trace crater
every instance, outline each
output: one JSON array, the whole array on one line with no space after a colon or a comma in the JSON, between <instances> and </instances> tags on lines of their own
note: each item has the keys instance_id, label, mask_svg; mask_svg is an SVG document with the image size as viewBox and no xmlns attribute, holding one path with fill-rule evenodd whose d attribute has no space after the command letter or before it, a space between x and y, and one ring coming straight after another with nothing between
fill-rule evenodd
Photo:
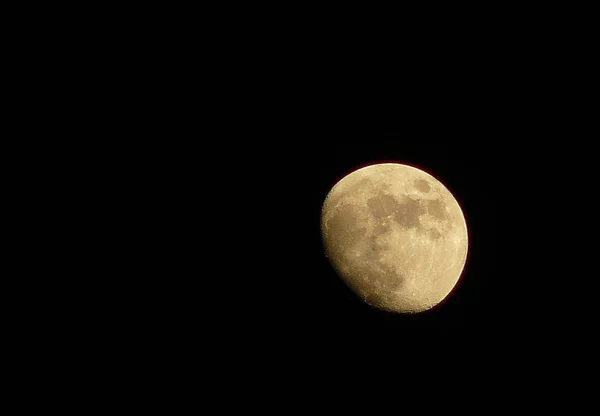
<instances>
[{"instance_id":1,"label":"crater","mask_svg":"<svg viewBox=\"0 0 600 416\"><path fill-rule=\"evenodd\" d=\"M435 199L433 200L429 200L426 202L427 212L434 217L441 220L447 218L447 214L444 203L439 199Z\"/></svg>"},{"instance_id":2,"label":"crater","mask_svg":"<svg viewBox=\"0 0 600 416\"><path fill-rule=\"evenodd\" d=\"M427 234L430 238L436 240L440 239L442 236L442 235L439 231L435 229L430 229Z\"/></svg>"},{"instance_id":3,"label":"crater","mask_svg":"<svg viewBox=\"0 0 600 416\"><path fill-rule=\"evenodd\" d=\"M405 228L415 228L420 226L419 216L424 213L419 201L408 198L405 202L399 204L394 216L395 221L401 226Z\"/></svg>"},{"instance_id":4,"label":"crater","mask_svg":"<svg viewBox=\"0 0 600 416\"><path fill-rule=\"evenodd\" d=\"M340 189L344 189L334 193L330 196L330 200L331 206L335 207L338 204L345 198L354 194L362 188L366 188L372 181L368 178L363 178L354 183L350 185L346 186L341 185Z\"/></svg>"},{"instance_id":5,"label":"crater","mask_svg":"<svg viewBox=\"0 0 600 416\"><path fill-rule=\"evenodd\" d=\"M379 280L382 287L387 290L397 290L402 285L405 280L403 276L395 272L394 269L388 266L384 266L385 273Z\"/></svg>"},{"instance_id":6,"label":"crater","mask_svg":"<svg viewBox=\"0 0 600 416\"><path fill-rule=\"evenodd\" d=\"M389 225L385 224L380 224L376 226L375 227L373 231L374 235L377 236L387 233L390 229Z\"/></svg>"},{"instance_id":7,"label":"crater","mask_svg":"<svg viewBox=\"0 0 600 416\"><path fill-rule=\"evenodd\" d=\"M327 223L327 231L333 240L333 246L337 248L343 246L352 246L356 244L364 233L366 231L364 227L359 227L359 217L357 207L351 204L346 204L338 208L335 212L332 217Z\"/></svg>"},{"instance_id":8,"label":"crater","mask_svg":"<svg viewBox=\"0 0 600 416\"><path fill-rule=\"evenodd\" d=\"M365 259L370 261L377 260L380 258L380 251L376 243L371 243L367 248L362 257Z\"/></svg>"},{"instance_id":9,"label":"crater","mask_svg":"<svg viewBox=\"0 0 600 416\"><path fill-rule=\"evenodd\" d=\"M373 306L378 306L382 304L384 300L384 298L381 294L373 292L369 292L365 297L365 301L369 304Z\"/></svg>"},{"instance_id":10,"label":"crater","mask_svg":"<svg viewBox=\"0 0 600 416\"><path fill-rule=\"evenodd\" d=\"M390 248L389 244L382 242L378 242L376 236L371 236L368 241L363 257L368 260L379 260L381 253L386 251Z\"/></svg>"},{"instance_id":11,"label":"crater","mask_svg":"<svg viewBox=\"0 0 600 416\"><path fill-rule=\"evenodd\" d=\"M382 218L386 217L391 214L397 209L398 205L398 201L390 195L381 193L367 200L368 209L371 215L376 218Z\"/></svg>"},{"instance_id":12,"label":"crater","mask_svg":"<svg viewBox=\"0 0 600 416\"><path fill-rule=\"evenodd\" d=\"M427 180L421 179L417 179L416 181L415 179L414 185L416 189L424 193L428 193L429 192L431 188L429 183Z\"/></svg>"}]
</instances>

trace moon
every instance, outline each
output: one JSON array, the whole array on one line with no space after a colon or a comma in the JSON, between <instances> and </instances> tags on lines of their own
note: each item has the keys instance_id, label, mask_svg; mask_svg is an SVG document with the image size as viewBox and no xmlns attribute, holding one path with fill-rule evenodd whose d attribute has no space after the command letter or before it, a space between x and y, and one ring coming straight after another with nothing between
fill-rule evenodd
<instances>
[{"instance_id":1,"label":"moon","mask_svg":"<svg viewBox=\"0 0 600 416\"><path fill-rule=\"evenodd\" d=\"M452 292L460 278L465 266L469 246L467 224L461 208L452 193L437 179L427 172L414 167L398 163L382 163L364 167L352 172L336 183L325 198L321 212L321 231L325 254L340 277L360 298L373 307L391 312L412 314L429 310L441 302Z\"/></svg>"}]
</instances>

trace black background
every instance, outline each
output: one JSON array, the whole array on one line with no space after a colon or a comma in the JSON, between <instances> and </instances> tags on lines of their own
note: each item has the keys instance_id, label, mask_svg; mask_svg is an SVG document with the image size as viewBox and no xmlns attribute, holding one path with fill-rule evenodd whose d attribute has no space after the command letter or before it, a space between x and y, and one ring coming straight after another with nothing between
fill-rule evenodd
<instances>
[{"instance_id":1,"label":"black background","mask_svg":"<svg viewBox=\"0 0 600 416\"><path fill-rule=\"evenodd\" d=\"M429 75L407 75L402 91L377 82L359 91L343 75L302 83L280 71L283 81L266 74L249 82L227 75L205 81L214 88L201 107L192 100L168 95L127 114L129 130L114 130L138 138L126 145L99 140L97 148L108 154L95 171L106 197L94 193L93 207L102 211L95 224L107 238L99 263L110 277L102 282L114 321L100 323L137 352L149 346L168 359L194 360L199 350L203 364L214 358L237 374L319 372L331 365L356 370L369 356L368 372L390 372L389 355L415 358L397 361L396 365L415 366L434 361L455 363L470 369L505 361L539 344L557 346L579 329L565 305L575 297L564 296L563 278L573 279L575 262L561 269L567 254L581 240L564 238L559 234L582 229L565 220L575 195L572 174L581 154L590 150L566 139L576 132L567 112L557 112L552 101L529 101L536 93L528 82L483 72L447 83L442 91ZM468 262L456 290L437 308L414 317L381 312L366 305L343 285L324 255L320 232L321 205L332 186L348 173L369 163L400 162L423 168L447 185L464 210L470 237Z\"/></svg>"},{"instance_id":2,"label":"black background","mask_svg":"<svg viewBox=\"0 0 600 416\"><path fill-rule=\"evenodd\" d=\"M116 262L99 261L104 276L94 295L104 305L97 311L102 327L139 358L159 353L161 365L169 362L208 363L211 356L224 367L246 375L266 372L279 375L318 372L331 368L359 371L366 356L370 361L367 371L386 372L395 366L410 367L423 362L444 362L449 355L468 357L469 366L518 338L523 326L515 316L516 300L507 279L506 269L513 268L509 279L523 279L524 269L514 269L515 260L507 257L507 242L516 238L501 232L513 220L503 195L508 153L495 143L447 138L438 140L416 128L364 128L337 130L331 124L305 123L301 129L286 132L278 129L263 132L264 141L244 139L244 130L237 130L241 140L190 144L145 146L127 150L127 175L115 174L105 212L113 211L98 228L110 238L111 225L119 224L119 238L103 249L116 256ZM324 255L320 229L321 204L334 184L350 172L365 165L384 162L407 163L432 173L449 188L463 209L467 222L470 244L466 267L456 288L446 300L430 311L409 316L381 311L367 305L345 286ZM389 355L415 358L390 363ZM438 138L449 134L440 128Z\"/></svg>"},{"instance_id":3,"label":"black background","mask_svg":"<svg viewBox=\"0 0 600 416\"><path fill-rule=\"evenodd\" d=\"M523 132L533 127L509 120L459 117L454 123L436 122L424 130L419 118L399 117L396 124L348 122L342 130L337 123L294 118L282 122L241 124L236 131L213 133L209 142L183 141L153 149L146 167L136 164L139 180L129 184L137 203L129 218L140 223L133 234L142 244L126 254L133 268L115 275L123 305L132 312L117 316L123 336L185 366L194 363L210 367L215 360L219 368L250 382L260 374L267 374L273 382L307 375L313 384L320 382L318 375L329 373L342 383L348 374L380 376L405 371L418 378L447 366L455 367L445 375L455 378L464 371L490 372L542 361L546 355L580 345L579 338L589 336L583 304L570 295L587 275L568 257L581 246L566 234L579 231L564 220L573 213L567 201L573 152L558 142L529 141ZM350 172L369 163L398 162L420 167L436 176L450 189L465 213L470 241L467 264L455 291L435 309L412 317L375 310L357 298L341 281L325 257L320 232L321 205L332 186ZM140 192L140 184L150 184ZM136 157L145 160L141 151Z\"/></svg>"},{"instance_id":4,"label":"black background","mask_svg":"<svg viewBox=\"0 0 600 416\"><path fill-rule=\"evenodd\" d=\"M275 362L285 366L319 365L332 361L353 362L364 354L376 356L383 351L423 351L439 349L458 350L458 346L500 337L503 332L503 321L497 301L503 280L498 265L500 260L498 236L498 176L499 162L487 143L466 143L459 140L434 140L418 132L407 134L391 130L349 131L314 130L312 140L290 133L270 142L239 142L225 153L230 160L204 166L201 180L195 175L175 186L169 181L169 195L192 194L185 201L173 195L177 207L174 212L176 236L171 242L174 259L169 257L164 271L174 277L168 280L159 298L164 300L161 328L184 345L196 345L201 340L235 355L243 353L245 364L257 363L254 354L267 360L269 369ZM408 316L381 311L368 306L347 288L336 274L324 254L320 231L321 206L331 187L349 172L365 165L379 162L398 162L420 167L435 175L452 191L464 211L469 230L470 246L466 269L454 292L440 306L421 314ZM212 335L199 338L197 332L210 329ZM180 166L178 178L186 177ZM224 152L222 147L206 151ZM277 134L270 132L268 137L275 139ZM187 328L199 328L190 333Z\"/></svg>"},{"instance_id":5,"label":"black background","mask_svg":"<svg viewBox=\"0 0 600 416\"><path fill-rule=\"evenodd\" d=\"M363 78L340 64L310 73L294 64L269 70L223 59L199 80L205 87L197 91L185 76L168 78L164 90L144 87L143 102L120 113L129 122L102 133L117 137L115 144L100 139L97 146L108 155L95 171L106 197L95 196L94 206L103 212L96 224L103 233L120 224L108 238L106 257L123 263L108 266L106 289L115 320L105 328L132 342L136 352L150 346L163 357L191 359L201 350L202 363L214 360L237 373L321 371L331 365L357 369L368 359L368 372L391 372L390 356L403 357L395 365L410 366L439 360L477 368L479 359L488 364L527 350L540 336L552 345L576 330L550 293L563 291L558 264L574 241L556 236L571 227L564 214L573 201L572 167L589 146L578 149L569 140L577 123L560 111L544 78L485 61L479 70L463 71L452 67L404 65L402 74L386 64L374 65L375 75ZM437 308L414 317L381 312L366 305L343 285L324 255L319 226L322 202L333 185L348 173L369 163L398 162L424 168L448 186L464 210L470 237L468 262L456 290ZM125 134L137 139L124 145L118 138Z\"/></svg>"},{"instance_id":6,"label":"black background","mask_svg":"<svg viewBox=\"0 0 600 416\"><path fill-rule=\"evenodd\" d=\"M595 236L594 137L582 125L594 107L586 102L594 98L581 74L591 66L575 58L591 54L561 36L544 42L545 32L535 30L534 41L503 41L512 28L503 24L492 37L481 36L480 30L465 30L463 40L435 34L427 45L421 43L427 29L366 41L361 33L354 42L341 30L331 43L316 35L314 44L298 47L274 30L259 40L223 27L200 40L184 33L171 43L160 30L155 43L145 31L135 31L143 40L127 43L118 35L107 59L86 44L80 49L92 52L87 61L69 48L65 54L78 62L65 70L59 51L35 66L46 70L41 100L32 100L46 117L34 116L24 124L42 128L43 143L26 142L26 160L35 152L49 165L31 181L40 189L23 187L37 199L26 222L39 222L41 227L25 237L41 247L45 258L29 252L23 264L41 265L40 284L25 279L49 305L34 316L48 331L34 346L55 346L70 358L82 356L81 369L88 376L90 362L109 373L109 384L125 383L125 393L140 380L197 394L203 385L222 387L226 397L217 404L273 403L289 397L283 412L314 397L314 386L321 384L324 397L353 406L362 392L369 404L404 405L413 398L397 387L400 380L422 391L427 401L413 400L421 410L434 402L463 406L479 395L473 388L444 401L429 391L460 389L465 377L481 388L512 396L513 383L529 372L541 379L561 366L578 369L575 362L596 332L595 269L582 261L596 258L595 245L587 242ZM465 212L470 238L469 256L463 276L452 295L436 309L414 316L393 315L367 306L343 285L324 256L319 227L321 204L333 184L365 163L406 162L429 171L449 187ZM506 385L498 375L504 364L512 371ZM373 47L385 38L396 44L378 51ZM358 386L358 394L338 388L344 384ZM481 371L486 377L467 377L471 370ZM302 45L307 27L296 32ZM364 386L372 387L376 394L364 395ZM197 22L178 28L197 29ZM73 94L62 91L71 82ZM530 396L532 382L522 390Z\"/></svg>"}]
</instances>

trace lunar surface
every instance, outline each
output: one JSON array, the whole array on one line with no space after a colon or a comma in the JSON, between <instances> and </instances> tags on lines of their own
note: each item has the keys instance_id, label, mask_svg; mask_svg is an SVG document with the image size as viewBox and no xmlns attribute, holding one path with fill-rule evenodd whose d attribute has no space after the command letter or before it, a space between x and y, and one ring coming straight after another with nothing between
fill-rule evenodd
<instances>
[{"instance_id":1,"label":"lunar surface","mask_svg":"<svg viewBox=\"0 0 600 416\"><path fill-rule=\"evenodd\" d=\"M326 254L336 271L349 287L367 303L377 308L392 312L407 313L417 313L433 308L450 294L460 278L466 262L468 247L468 234L465 218L459 205L449 190L438 180L429 174L417 168L397 163L386 163L368 166L354 171L335 184L327 196L322 207L321 226L323 241Z\"/></svg>"}]
</instances>

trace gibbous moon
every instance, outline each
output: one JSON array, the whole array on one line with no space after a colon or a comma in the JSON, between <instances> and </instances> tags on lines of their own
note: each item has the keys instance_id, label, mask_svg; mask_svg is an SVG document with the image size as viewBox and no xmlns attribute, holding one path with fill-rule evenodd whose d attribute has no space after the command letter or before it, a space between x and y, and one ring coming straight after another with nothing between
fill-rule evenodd
<instances>
[{"instance_id":1,"label":"gibbous moon","mask_svg":"<svg viewBox=\"0 0 600 416\"><path fill-rule=\"evenodd\" d=\"M430 309L438 304L450 294L460 278L466 262L468 247L468 234L465 218L459 205L449 190L438 180L426 172L411 166L395 163L384 163L369 166L356 170L342 179L331 189L324 202L321 215L321 231L326 254L334 268L347 285L368 304L383 310L402 313L417 313Z\"/></svg>"}]
</instances>

